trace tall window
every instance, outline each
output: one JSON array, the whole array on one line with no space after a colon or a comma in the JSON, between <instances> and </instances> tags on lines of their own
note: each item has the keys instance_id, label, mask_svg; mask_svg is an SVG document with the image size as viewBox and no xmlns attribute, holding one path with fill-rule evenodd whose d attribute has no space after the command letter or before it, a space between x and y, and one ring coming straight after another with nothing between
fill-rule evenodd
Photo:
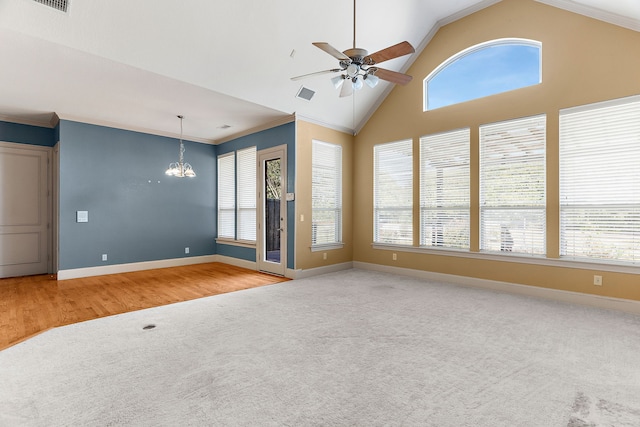
<instances>
[{"instance_id":1,"label":"tall window","mask_svg":"<svg viewBox=\"0 0 640 427\"><path fill-rule=\"evenodd\" d=\"M442 247L462 249L469 249L470 151L470 129L464 129L450 132L422 137L420 143L420 246Z\"/></svg>"},{"instance_id":2,"label":"tall window","mask_svg":"<svg viewBox=\"0 0 640 427\"><path fill-rule=\"evenodd\" d=\"M218 237L221 238L235 239L235 210L236 206L235 201L235 153L232 152L218 157Z\"/></svg>"},{"instance_id":3,"label":"tall window","mask_svg":"<svg viewBox=\"0 0 640 427\"><path fill-rule=\"evenodd\" d=\"M407 245L413 245L412 207L413 203L413 173L412 140L406 140L374 146L374 242Z\"/></svg>"},{"instance_id":4,"label":"tall window","mask_svg":"<svg viewBox=\"0 0 640 427\"><path fill-rule=\"evenodd\" d=\"M218 238L255 242L256 236L256 146L222 155L218 157Z\"/></svg>"},{"instance_id":5,"label":"tall window","mask_svg":"<svg viewBox=\"0 0 640 427\"><path fill-rule=\"evenodd\" d=\"M442 107L538 84L542 82L541 69L541 43L533 40L511 38L494 40L477 45L462 51L448 59L435 69L424 81L424 110L428 111Z\"/></svg>"},{"instance_id":6,"label":"tall window","mask_svg":"<svg viewBox=\"0 0 640 427\"><path fill-rule=\"evenodd\" d=\"M640 265L640 96L565 110L560 112L560 256L628 262Z\"/></svg>"},{"instance_id":7,"label":"tall window","mask_svg":"<svg viewBox=\"0 0 640 427\"><path fill-rule=\"evenodd\" d=\"M542 255L546 253L545 236L546 202L545 165L546 115L539 116L480 126L480 222L481 230L480 241L481 249L487 251L497 251L536 255Z\"/></svg>"},{"instance_id":8,"label":"tall window","mask_svg":"<svg viewBox=\"0 0 640 427\"><path fill-rule=\"evenodd\" d=\"M249 148L237 151L237 239L239 240L256 241L256 147Z\"/></svg>"},{"instance_id":9,"label":"tall window","mask_svg":"<svg viewBox=\"0 0 640 427\"><path fill-rule=\"evenodd\" d=\"M339 244L342 238L342 146L314 140L312 144L312 246Z\"/></svg>"}]
</instances>

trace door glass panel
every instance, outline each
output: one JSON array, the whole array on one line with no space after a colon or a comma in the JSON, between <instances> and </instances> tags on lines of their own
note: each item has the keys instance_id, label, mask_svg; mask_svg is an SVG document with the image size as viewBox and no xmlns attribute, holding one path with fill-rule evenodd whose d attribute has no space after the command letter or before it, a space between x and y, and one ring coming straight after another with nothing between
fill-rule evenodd
<instances>
[{"instance_id":1,"label":"door glass panel","mask_svg":"<svg viewBox=\"0 0 640 427\"><path fill-rule=\"evenodd\" d=\"M265 210L265 260L276 263L281 263L281 258L280 248L281 246L281 214L280 209L282 196L281 159L265 160L265 188L266 202L264 206Z\"/></svg>"}]
</instances>

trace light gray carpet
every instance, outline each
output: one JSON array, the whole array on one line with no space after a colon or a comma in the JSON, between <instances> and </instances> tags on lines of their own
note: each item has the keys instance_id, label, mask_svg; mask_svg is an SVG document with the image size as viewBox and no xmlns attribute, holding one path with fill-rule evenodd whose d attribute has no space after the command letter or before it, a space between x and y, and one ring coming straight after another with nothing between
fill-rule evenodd
<instances>
[{"instance_id":1,"label":"light gray carpet","mask_svg":"<svg viewBox=\"0 0 640 427\"><path fill-rule=\"evenodd\" d=\"M55 329L0 353L0 426L163 426L191 425L252 426L640 426L640 317L620 313L359 270L349 271L299 280L86 322ZM142 330L146 324L156 324L156 329Z\"/></svg>"}]
</instances>

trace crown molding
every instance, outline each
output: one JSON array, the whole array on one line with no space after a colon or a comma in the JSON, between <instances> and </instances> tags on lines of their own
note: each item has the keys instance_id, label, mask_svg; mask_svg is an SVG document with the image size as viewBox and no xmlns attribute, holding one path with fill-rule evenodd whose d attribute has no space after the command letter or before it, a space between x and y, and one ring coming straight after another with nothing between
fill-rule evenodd
<instances>
[{"instance_id":1,"label":"crown molding","mask_svg":"<svg viewBox=\"0 0 640 427\"><path fill-rule=\"evenodd\" d=\"M314 118L302 115L295 113L296 119L302 121L320 126L340 132L345 133L350 135L354 135L354 130L346 127L339 126L318 120Z\"/></svg>"},{"instance_id":2,"label":"crown molding","mask_svg":"<svg viewBox=\"0 0 640 427\"><path fill-rule=\"evenodd\" d=\"M212 142L215 145L217 145L234 140L244 136L250 135L255 133L269 129L282 125L290 123L295 121L295 114L291 114L269 122L246 130L229 136L219 140Z\"/></svg>"},{"instance_id":3,"label":"crown molding","mask_svg":"<svg viewBox=\"0 0 640 427\"><path fill-rule=\"evenodd\" d=\"M43 118L42 120L9 115L4 115L0 114L0 121L19 124L34 126L39 127L54 128L57 123L54 119L55 115L54 112L49 120Z\"/></svg>"},{"instance_id":4,"label":"crown molding","mask_svg":"<svg viewBox=\"0 0 640 427\"><path fill-rule=\"evenodd\" d=\"M142 133L172 138L178 138L180 137L179 133L159 131L158 130L135 126L131 126L109 121L93 119L86 117L64 114L57 114L58 120L65 120L112 128ZM214 145L216 141L210 139L195 137L183 134L182 139L186 141L196 142L206 144Z\"/></svg>"},{"instance_id":5,"label":"crown molding","mask_svg":"<svg viewBox=\"0 0 640 427\"><path fill-rule=\"evenodd\" d=\"M640 31L640 22L639 20L609 12L569 0L535 0L535 1L554 7L602 21L636 31Z\"/></svg>"}]
</instances>

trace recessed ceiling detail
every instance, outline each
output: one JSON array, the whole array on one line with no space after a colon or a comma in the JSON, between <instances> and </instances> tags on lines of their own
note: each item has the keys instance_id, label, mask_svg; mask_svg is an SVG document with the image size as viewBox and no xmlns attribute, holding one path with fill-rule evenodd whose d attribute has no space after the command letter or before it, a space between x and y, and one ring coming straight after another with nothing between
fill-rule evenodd
<instances>
[{"instance_id":1,"label":"recessed ceiling detail","mask_svg":"<svg viewBox=\"0 0 640 427\"><path fill-rule=\"evenodd\" d=\"M68 8L68 1L66 0L33 0L36 2L50 7L55 9L66 13Z\"/></svg>"}]
</instances>

